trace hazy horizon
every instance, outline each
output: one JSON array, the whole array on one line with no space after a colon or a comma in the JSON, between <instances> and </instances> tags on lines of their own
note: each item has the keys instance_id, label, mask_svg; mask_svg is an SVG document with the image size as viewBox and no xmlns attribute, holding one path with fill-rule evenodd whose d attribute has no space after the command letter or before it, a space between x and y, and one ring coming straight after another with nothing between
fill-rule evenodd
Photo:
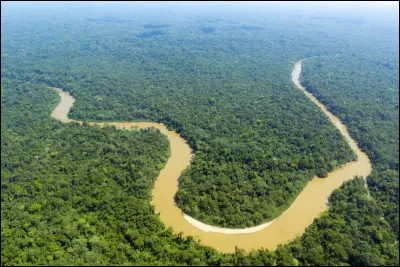
<instances>
[{"instance_id":1,"label":"hazy horizon","mask_svg":"<svg viewBox=\"0 0 400 267\"><path fill-rule=\"evenodd\" d=\"M367 15L378 15L383 13L396 14L398 17L399 9L399 3L396 1L351 1L344 2L340 1L289 1L285 2L275 1L267 1L263 2L257 1L237 1L227 2L223 1L199 2L174 1L160 2L152 2L140 1L136 2L116 1L97 1L85 2L63 1L37 1L33 2L27 1L1 1L2 8L18 7L19 8L29 8L31 11L33 6L41 7L46 6L50 8L62 6L67 7L67 6L92 7L98 8L104 7L111 8L118 8L122 6L129 8L133 7L141 9L151 8L162 9L170 9L195 12L195 13L214 9L225 12L231 12L235 11L239 13L248 12L253 12L260 13L264 12L289 11L299 11L306 12L323 11L327 14L334 13L339 13L342 15L358 15L364 13ZM6 15L7 10L3 10L2 15Z\"/></svg>"}]
</instances>

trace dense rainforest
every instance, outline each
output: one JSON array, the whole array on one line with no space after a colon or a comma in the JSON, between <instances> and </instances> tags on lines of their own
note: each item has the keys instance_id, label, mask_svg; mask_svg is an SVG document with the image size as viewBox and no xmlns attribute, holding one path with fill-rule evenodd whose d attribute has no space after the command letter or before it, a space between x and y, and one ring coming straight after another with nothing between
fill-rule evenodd
<instances>
[{"instance_id":1,"label":"dense rainforest","mask_svg":"<svg viewBox=\"0 0 400 267\"><path fill-rule=\"evenodd\" d=\"M377 200L394 232L399 236L399 75L399 33L398 29L383 27L378 39L373 35L367 35L363 32L353 33L353 49L334 56L328 55L306 59L303 66L302 84L321 101L324 105L341 119L348 128L351 135L359 142L359 146L367 153L373 164L373 171L367 181L372 196ZM361 38L364 42L358 42Z\"/></svg>"},{"instance_id":2,"label":"dense rainforest","mask_svg":"<svg viewBox=\"0 0 400 267\"><path fill-rule=\"evenodd\" d=\"M315 176L325 177L327 173L347 162L355 159L355 155L339 132L315 105L310 105L309 100L292 84L290 72L293 67L293 58L300 58L289 53L280 42L287 39L294 41L290 31L283 36L278 26L263 32L261 27L256 29L221 23L219 34L196 32L203 23L191 20L183 26L178 25L166 27L161 22L155 30L155 23L149 28L148 23L139 24L107 18L103 20L61 21L65 24L62 29L46 29L52 25L35 22L24 26L31 35L21 39L17 24L7 24L4 30L10 37L4 39L4 63L7 75L15 76L8 72L16 68L24 81L38 82L67 90L78 100L71 110L70 117L77 120L104 121L116 121L149 120L163 123L180 133L189 143L195 153L193 164L182 176L176 202L183 211L201 221L220 226L238 228L260 224L277 216L291 204L307 182ZM25 42L29 43L23 52L33 58L28 62L14 62L10 56ZM164 34L142 37L143 33L153 33L162 29ZM113 44L107 42L113 42L118 49L113 51ZM188 30L195 32L188 36Z\"/></svg>"},{"instance_id":3,"label":"dense rainforest","mask_svg":"<svg viewBox=\"0 0 400 267\"><path fill-rule=\"evenodd\" d=\"M160 10L152 14L144 7L123 9L98 6L88 14L82 10L89 7L76 5L63 14L54 6L34 11L11 6L3 8L1 26L2 32L1 137L2 265L42 264L47 265L120 264L260 265L398 265L399 192L398 167L398 24L390 21L320 17L294 13L254 17L244 16L218 16L211 12L189 16ZM305 234L275 251L261 250L244 253L239 247L234 254L222 254L190 237L184 238L165 228L150 203L153 183L168 158L169 150L167 138L155 130L120 131L112 127L102 128L74 123L62 124L49 117L59 98L48 86L61 87L77 99L70 113L70 118L89 121L158 121L181 134L195 151L192 166L183 173L176 201L182 210L206 223L231 227L251 226L274 218L287 208L314 174L323 177L330 171L354 159L355 155L335 127L291 82L290 75L294 62L305 57L301 82L348 126L350 132L373 161L373 174L367 178L368 191L362 178L347 182L330 197L329 209L308 228Z\"/></svg>"}]
</instances>

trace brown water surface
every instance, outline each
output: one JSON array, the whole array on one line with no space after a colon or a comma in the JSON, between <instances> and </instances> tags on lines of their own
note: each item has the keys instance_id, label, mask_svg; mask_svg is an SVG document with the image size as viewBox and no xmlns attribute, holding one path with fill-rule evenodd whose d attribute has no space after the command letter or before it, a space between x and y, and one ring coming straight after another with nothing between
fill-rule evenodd
<instances>
[{"instance_id":1,"label":"brown water surface","mask_svg":"<svg viewBox=\"0 0 400 267\"><path fill-rule=\"evenodd\" d=\"M242 229L219 228L203 224L185 214L175 205L174 196L178 189L178 179L182 171L189 166L193 156L192 151L185 140L177 133L169 130L162 124L147 122L112 122L100 123L90 122L91 125L97 124L101 126L105 124L114 125L120 129L133 127L146 128L152 126L157 128L170 139L171 155L156 181L153 190L152 203L166 226L171 226L175 233L183 232L185 236L191 235L200 239L202 244L210 246L224 252L233 252L236 246L246 250L264 248L275 250L278 244L287 243L297 236L303 234L305 230L321 213L327 209L328 196L345 181L351 179L357 175L366 177L371 171L371 164L365 153L361 152L356 143L350 136L346 128L337 117L332 114L311 94L306 91L299 81L301 69L301 60L295 64L292 74L292 80L297 87L304 92L306 96L322 110L340 131L357 155L357 161L351 162L332 172L325 178L321 179L316 177L308 183L289 208L273 221L259 226ZM54 88L61 94L61 102L52 113L53 117L63 122L71 122L67 115L75 100L72 96L58 88Z\"/></svg>"}]
</instances>

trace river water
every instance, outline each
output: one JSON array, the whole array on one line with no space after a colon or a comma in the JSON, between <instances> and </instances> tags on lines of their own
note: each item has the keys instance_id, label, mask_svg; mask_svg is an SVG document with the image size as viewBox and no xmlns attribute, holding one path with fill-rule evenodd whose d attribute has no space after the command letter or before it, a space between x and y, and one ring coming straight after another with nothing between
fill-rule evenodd
<instances>
[{"instance_id":1,"label":"river water","mask_svg":"<svg viewBox=\"0 0 400 267\"><path fill-rule=\"evenodd\" d=\"M88 124L104 126L104 124L113 125L120 129L135 127L144 128L152 126L160 130L163 134L167 135L170 143L171 155L154 184L152 202L155 207L156 212L160 214L161 219L167 227L172 227L175 233L183 232L185 237L190 235L201 240L202 244L210 246L224 252L234 252L236 246L247 250L263 248L275 250L277 245L287 243L297 236L303 234L305 230L321 213L327 209L328 196L345 181L351 179L357 175L366 177L371 171L371 164L365 153L361 152L356 143L350 136L345 125L331 113L311 94L306 91L299 82L302 60L295 63L292 75L292 81L311 101L317 105L340 131L358 157L357 161L351 162L332 172L325 178L314 177L305 187L289 208L274 220L258 226L241 229L220 228L204 224L185 214L177 207L174 201L174 196L178 189L178 179L182 171L189 166L193 157L192 150L180 135L173 131L169 131L163 124L148 122L108 122L100 123L92 122ZM75 121L68 119L68 113L75 100L70 94L59 89L55 88L60 94L62 100L52 113L52 117L64 122Z\"/></svg>"}]
</instances>

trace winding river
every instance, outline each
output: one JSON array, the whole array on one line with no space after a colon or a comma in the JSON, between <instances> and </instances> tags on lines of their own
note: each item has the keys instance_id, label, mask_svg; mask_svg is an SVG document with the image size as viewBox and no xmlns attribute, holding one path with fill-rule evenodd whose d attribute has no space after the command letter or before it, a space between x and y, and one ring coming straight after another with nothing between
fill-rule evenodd
<instances>
[{"instance_id":1,"label":"winding river","mask_svg":"<svg viewBox=\"0 0 400 267\"><path fill-rule=\"evenodd\" d=\"M305 229L327 208L328 196L345 181L351 179L357 175L367 177L371 171L370 159L358 148L357 144L350 136L345 125L331 113L311 94L301 85L299 79L301 71L302 60L295 63L292 75L292 80L299 89L328 116L334 125L338 128L358 157L357 161L351 162L332 172L325 178L319 178L315 177L308 183L289 208L274 220L258 226L241 229L220 228L202 223L185 214L175 205L174 196L178 189L178 179L182 171L189 166L193 156L192 151L185 140L180 135L173 131L169 131L163 124L148 122L90 122L89 125L114 125L120 129L129 129L133 127L146 128L152 126L160 130L163 134L167 135L170 143L171 155L165 166L161 171L154 185L152 203L155 207L155 211L160 214L161 219L167 227L172 227L175 233L183 232L185 236L191 235L200 239L202 244L210 246L224 252L234 252L236 246L247 250L263 248L275 250L278 244L283 244L304 233ZM82 122L69 119L68 113L75 100L70 94L58 88L53 88L60 93L61 101L51 114L55 118L63 122Z\"/></svg>"}]
</instances>

